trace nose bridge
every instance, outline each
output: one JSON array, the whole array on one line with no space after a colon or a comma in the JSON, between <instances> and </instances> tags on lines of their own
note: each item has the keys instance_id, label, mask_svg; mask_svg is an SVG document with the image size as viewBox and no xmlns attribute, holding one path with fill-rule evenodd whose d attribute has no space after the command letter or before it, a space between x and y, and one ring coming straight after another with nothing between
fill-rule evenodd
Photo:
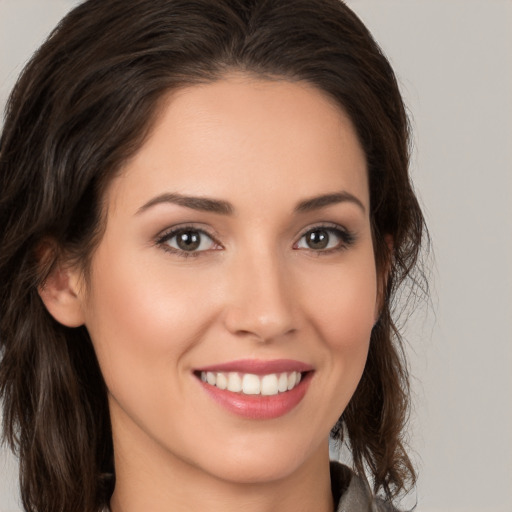
<instances>
[{"instance_id":1,"label":"nose bridge","mask_svg":"<svg viewBox=\"0 0 512 512\"><path fill-rule=\"evenodd\" d=\"M268 341L296 330L295 310L289 270L278 251L267 246L263 247L259 246L258 250L241 252L237 255L230 281L230 298L226 313L226 325L231 332L238 334L252 335L261 341Z\"/></svg>"}]
</instances>

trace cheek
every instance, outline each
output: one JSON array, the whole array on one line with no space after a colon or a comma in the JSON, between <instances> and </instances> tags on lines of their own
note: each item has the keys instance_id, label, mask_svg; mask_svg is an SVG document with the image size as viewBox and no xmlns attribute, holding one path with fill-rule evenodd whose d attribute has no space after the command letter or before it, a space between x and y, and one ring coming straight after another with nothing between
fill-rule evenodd
<instances>
[{"instance_id":1,"label":"cheek","mask_svg":"<svg viewBox=\"0 0 512 512\"><path fill-rule=\"evenodd\" d=\"M315 341L310 344L318 357L317 362L319 370L315 378L315 416L308 424L313 431L322 429L328 432L337 421L347 406L359 383L365 367L374 320L377 291L375 267L373 253L370 246L367 251L359 251L355 258L348 257L341 263L331 266L320 266L308 274L308 278L302 281L300 295L303 299L302 310L306 316L306 325L313 329L309 338Z\"/></svg>"},{"instance_id":2,"label":"cheek","mask_svg":"<svg viewBox=\"0 0 512 512\"><path fill-rule=\"evenodd\" d=\"M184 273L175 272L171 274L157 262L151 265L138 264L136 260L116 258L115 263L110 259L97 257L92 276L92 293L88 302L86 324L90 334L109 389L113 392L116 384L136 375L150 382L156 377L159 367L168 374L178 367L182 359L200 338L202 332L214 318L210 294L203 294L199 301L198 289L204 290L205 283Z\"/></svg>"},{"instance_id":3,"label":"cheek","mask_svg":"<svg viewBox=\"0 0 512 512\"><path fill-rule=\"evenodd\" d=\"M322 387L331 398L326 406L326 414L332 415L331 420L333 424L347 405L359 382L366 363L372 329L375 321L375 309L377 298L376 276L373 253L369 252L367 256L362 255L356 264L341 266L336 273L332 271L324 277L322 291L310 286L309 290L317 290L309 296L310 310L310 322L324 346L322 352L322 366L327 369Z\"/></svg>"},{"instance_id":4,"label":"cheek","mask_svg":"<svg viewBox=\"0 0 512 512\"><path fill-rule=\"evenodd\" d=\"M361 346L367 344L372 329L374 324L377 299L377 288L373 257L368 256L366 264L363 259L356 265L348 265L336 271L330 271L324 276L317 276L317 282L324 283L321 287L310 285L308 301L311 303L312 321L325 340L335 349L358 352Z\"/></svg>"}]
</instances>

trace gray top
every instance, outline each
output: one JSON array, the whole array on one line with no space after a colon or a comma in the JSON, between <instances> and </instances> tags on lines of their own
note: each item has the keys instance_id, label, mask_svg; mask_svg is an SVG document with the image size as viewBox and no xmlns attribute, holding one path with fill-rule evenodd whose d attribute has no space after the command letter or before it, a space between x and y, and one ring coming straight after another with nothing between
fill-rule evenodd
<instances>
[{"instance_id":1,"label":"gray top","mask_svg":"<svg viewBox=\"0 0 512 512\"><path fill-rule=\"evenodd\" d=\"M394 507L377 498L374 498L373 494L367 483L355 474L346 466L336 462L331 461L330 467L331 477L331 488L335 504L337 504L336 512L397 512Z\"/></svg>"}]
</instances>

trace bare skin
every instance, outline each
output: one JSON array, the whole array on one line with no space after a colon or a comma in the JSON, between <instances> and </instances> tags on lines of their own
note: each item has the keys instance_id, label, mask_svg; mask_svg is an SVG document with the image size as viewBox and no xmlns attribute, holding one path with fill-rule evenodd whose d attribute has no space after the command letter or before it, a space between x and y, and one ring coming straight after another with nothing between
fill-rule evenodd
<instances>
[{"instance_id":1,"label":"bare skin","mask_svg":"<svg viewBox=\"0 0 512 512\"><path fill-rule=\"evenodd\" d=\"M310 85L285 81L268 81L232 74L216 83L185 88L171 93L147 141L106 190L108 210L106 232L93 257L90 278L85 284L78 270L64 270L48 282L43 299L51 313L65 325L87 325L108 387L115 447L116 487L111 503L112 512L170 511L331 512L334 508L330 487L328 433L350 400L363 371L377 308L377 281L369 217L369 197L365 158L350 120L331 100ZM242 360L263 362L285 360L307 365L299 403L279 411L269 419L264 408L256 409L256 417L232 411L210 395L200 369Z\"/></svg>"}]
</instances>

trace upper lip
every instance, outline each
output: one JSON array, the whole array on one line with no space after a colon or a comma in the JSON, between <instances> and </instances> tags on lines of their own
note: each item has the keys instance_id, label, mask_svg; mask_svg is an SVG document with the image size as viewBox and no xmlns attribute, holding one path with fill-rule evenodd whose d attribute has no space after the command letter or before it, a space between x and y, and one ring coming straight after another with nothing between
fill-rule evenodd
<instances>
[{"instance_id":1,"label":"upper lip","mask_svg":"<svg viewBox=\"0 0 512 512\"><path fill-rule=\"evenodd\" d=\"M299 361L288 359L262 360L256 359L242 359L198 368L195 371L202 372L232 372L249 373L257 375L262 375L276 373L292 372L293 371L302 372L313 371L313 366Z\"/></svg>"}]
</instances>

